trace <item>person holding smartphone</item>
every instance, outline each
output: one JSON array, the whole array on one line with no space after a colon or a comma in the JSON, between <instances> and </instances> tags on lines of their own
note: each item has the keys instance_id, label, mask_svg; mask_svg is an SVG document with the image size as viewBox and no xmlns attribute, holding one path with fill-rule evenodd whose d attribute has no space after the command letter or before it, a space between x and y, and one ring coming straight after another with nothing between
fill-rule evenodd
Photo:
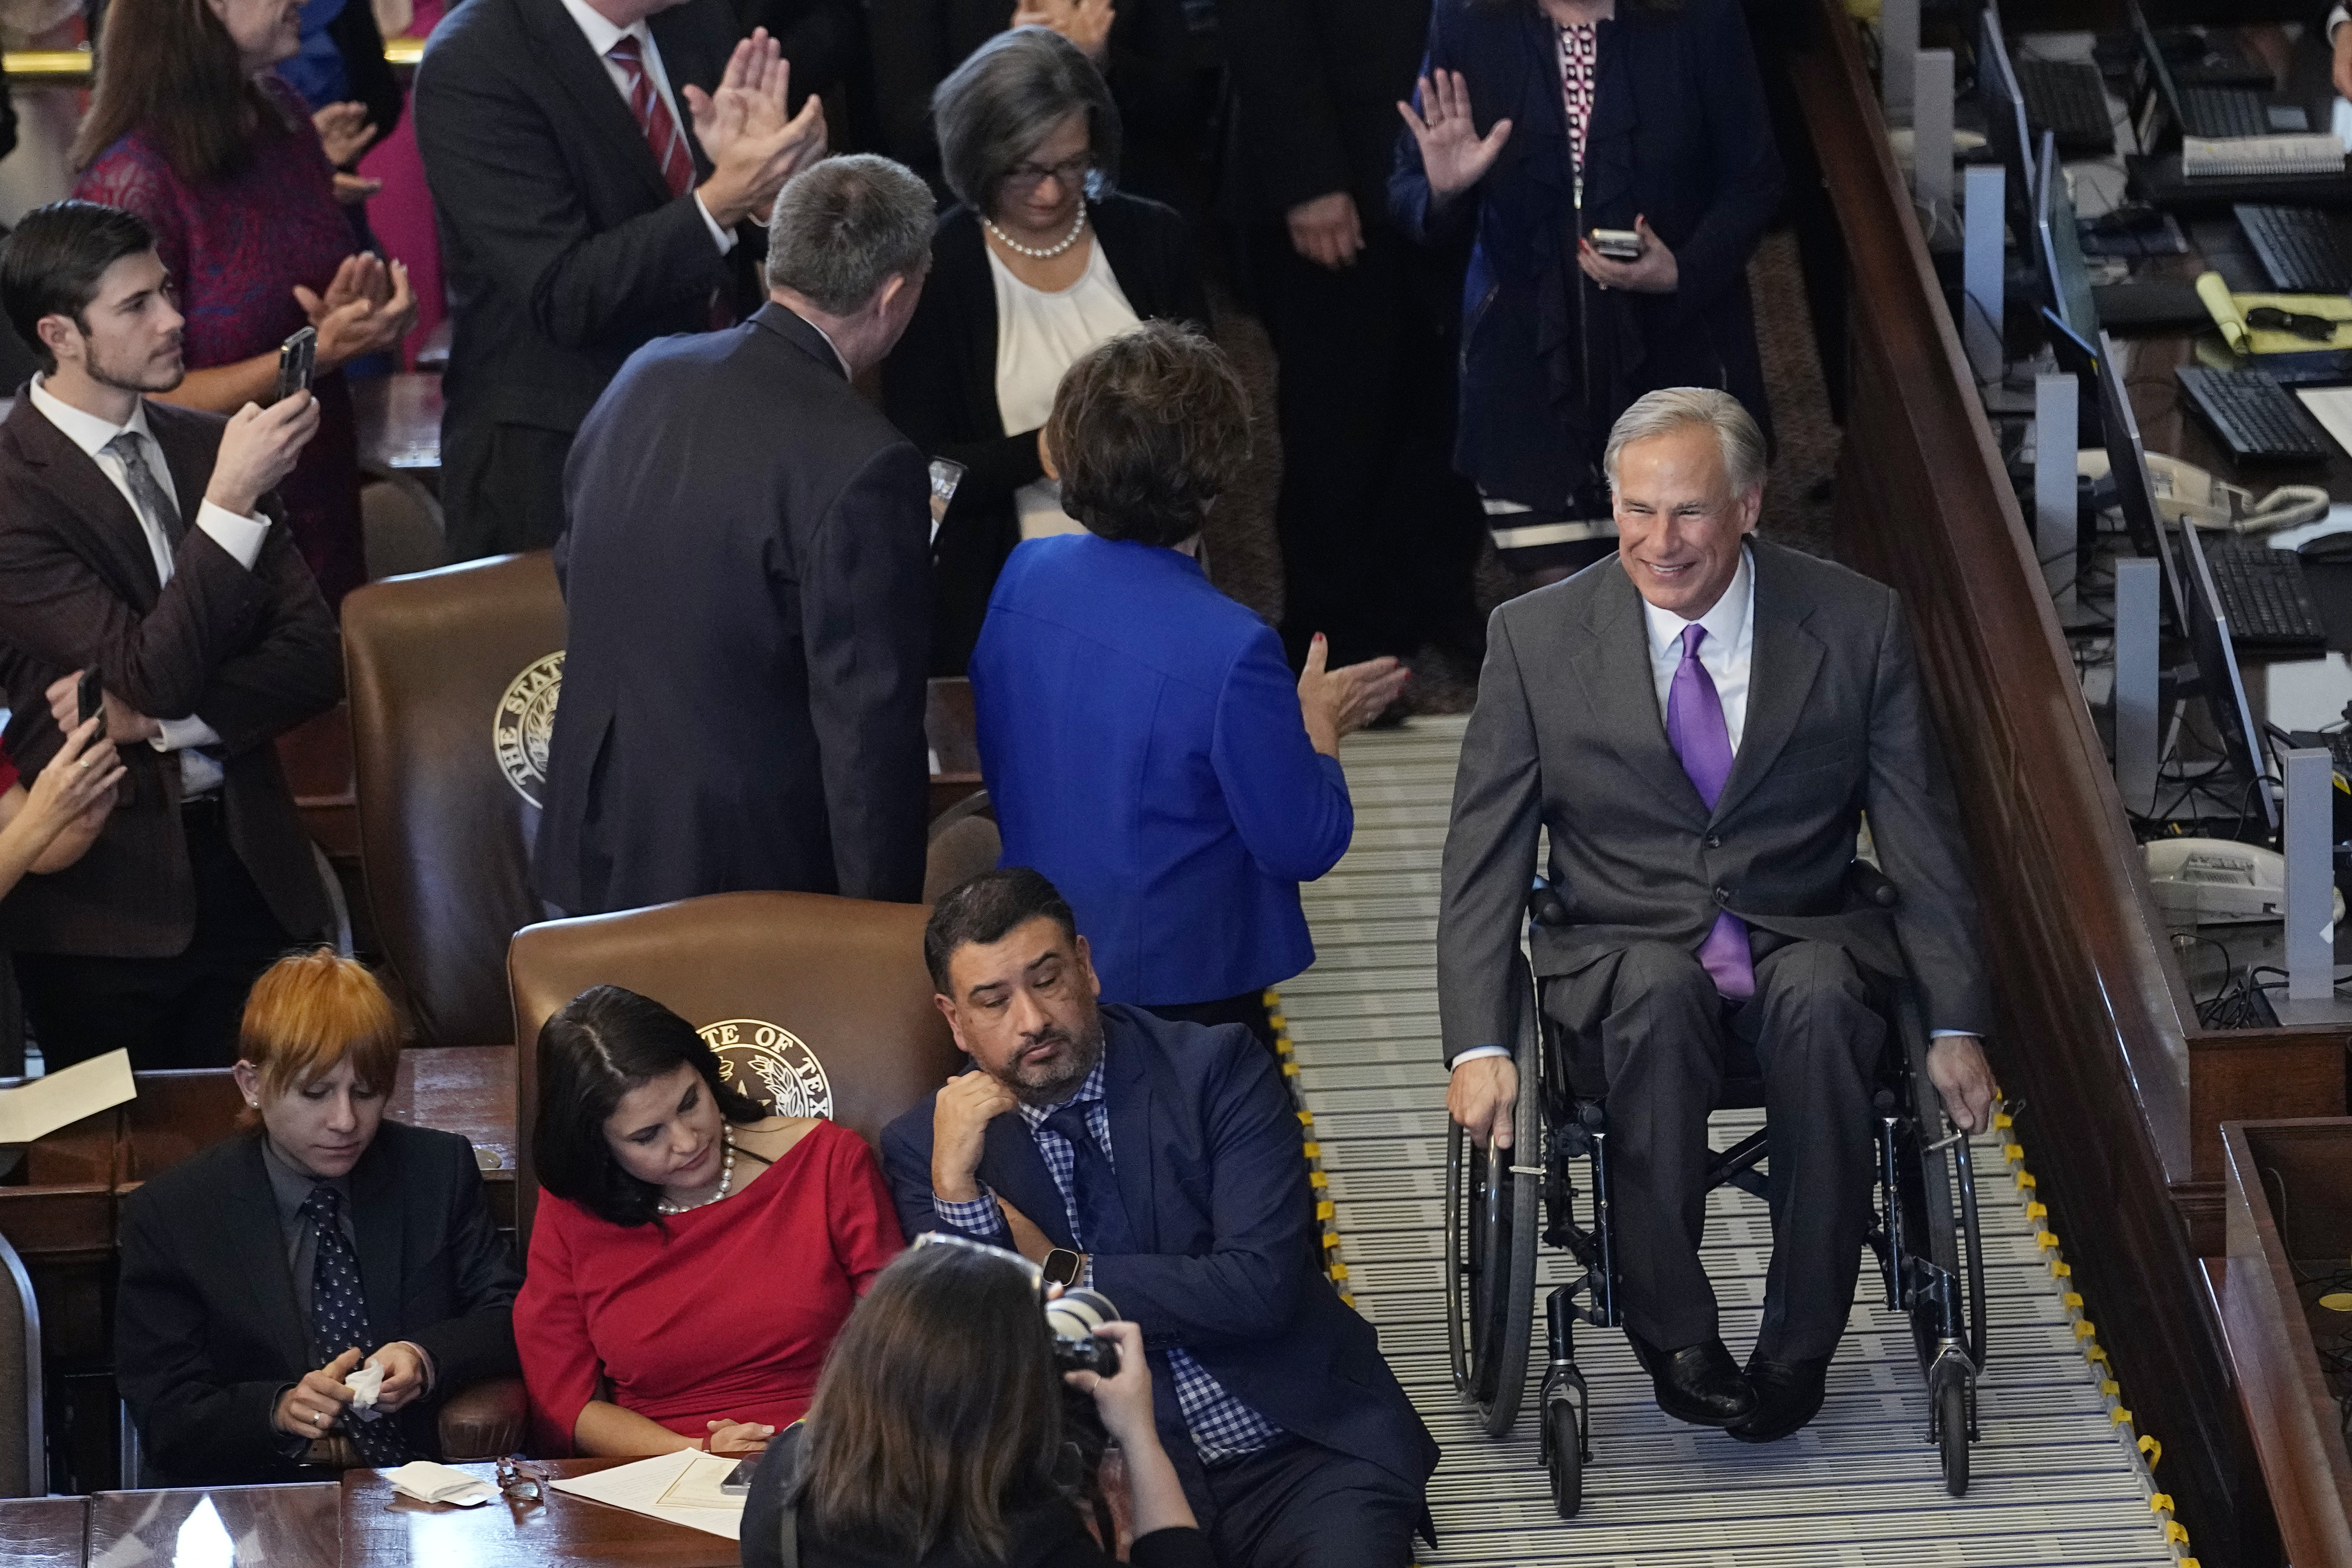
<instances>
[{"instance_id":1,"label":"person holding smartphone","mask_svg":"<svg viewBox=\"0 0 2352 1568\"><path fill-rule=\"evenodd\" d=\"M1711 386L1731 392L1769 436L1770 425L1745 269L1782 195L1782 174L1745 23L1736 0L1437 0L1417 89L1396 108L1403 122L1389 187L1392 217L1413 237L1433 245L1470 233L1475 242L1465 286L1456 468L1480 487L1494 540L1507 565L1543 582L1566 575L1617 548L1600 457L1614 418L1643 393L1668 386Z\"/></svg>"}]
</instances>

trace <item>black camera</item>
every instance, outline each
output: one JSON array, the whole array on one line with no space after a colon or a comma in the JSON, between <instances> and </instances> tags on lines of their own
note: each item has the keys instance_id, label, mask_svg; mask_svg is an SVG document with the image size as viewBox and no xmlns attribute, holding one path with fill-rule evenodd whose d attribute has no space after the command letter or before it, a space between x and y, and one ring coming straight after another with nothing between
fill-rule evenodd
<instances>
[{"instance_id":1,"label":"black camera","mask_svg":"<svg viewBox=\"0 0 2352 1568\"><path fill-rule=\"evenodd\" d=\"M1115 1376L1120 1368L1117 1343L1096 1336L1094 1328L1118 1320L1118 1310L1108 1298L1089 1289L1073 1288L1043 1304L1053 1340L1053 1353L1056 1373L1091 1371L1105 1378Z\"/></svg>"}]
</instances>

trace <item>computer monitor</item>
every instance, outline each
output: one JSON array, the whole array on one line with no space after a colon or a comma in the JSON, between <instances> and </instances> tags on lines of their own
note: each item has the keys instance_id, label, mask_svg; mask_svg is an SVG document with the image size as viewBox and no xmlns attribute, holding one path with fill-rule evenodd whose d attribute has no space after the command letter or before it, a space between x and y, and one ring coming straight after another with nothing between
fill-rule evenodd
<instances>
[{"instance_id":1,"label":"computer monitor","mask_svg":"<svg viewBox=\"0 0 2352 1568\"><path fill-rule=\"evenodd\" d=\"M2241 807L2251 819L2255 804L2260 804L2260 824L2273 837L2280 828L2280 805L2271 775L2263 733L2254 723L2231 634L2196 527L2184 524L2180 529L2187 601L2186 631L2199 674L2199 685L2229 763L2243 781L2247 797Z\"/></svg>"},{"instance_id":2,"label":"computer monitor","mask_svg":"<svg viewBox=\"0 0 2352 1568\"><path fill-rule=\"evenodd\" d=\"M1979 31L1976 83L1984 113L1988 141L2005 170L2008 214L2012 228L2021 235L2030 226L2034 211L2035 176L2031 161L2032 148L2022 94L1995 9L1988 5L1981 16Z\"/></svg>"},{"instance_id":3,"label":"computer monitor","mask_svg":"<svg viewBox=\"0 0 2352 1568\"><path fill-rule=\"evenodd\" d=\"M2137 0L2127 0L2127 10L2146 73L2140 101L2134 106L2133 121L2141 152L2151 154L2171 151L2178 142L2185 124L2178 86L2161 45Z\"/></svg>"},{"instance_id":4,"label":"computer monitor","mask_svg":"<svg viewBox=\"0 0 2352 1568\"><path fill-rule=\"evenodd\" d=\"M2087 342L2101 330L2074 211L2055 153L2054 136L2045 131L2039 148L2034 228L2037 268L2048 303L2077 338Z\"/></svg>"},{"instance_id":5,"label":"computer monitor","mask_svg":"<svg viewBox=\"0 0 2352 1568\"><path fill-rule=\"evenodd\" d=\"M2154 497L2154 490L2146 464L2144 445L2124 386L2120 359L2112 339L2103 332L2099 335L2095 366L2103 437L2119 506L2136 553L2158 560L2167 584L2167 600L2174 614L2176 626L2188 627L2188 608L2180 580L2182 567L2173 556Z\"/></svg>"},{"instance_id":6,"label":"computer monitor","mask_svg":"<svg viewBox=\"0 0 2352 1568\"><path fill-rule=\"evenodd\" d=\"M2078 438L2084 446L2104 445L2104 421L2096 348L2074 333L2055 311L2045 306L2041 310L2041 319L2059 371L2076 378L2081 391L2078 413Z\"/></svg>"}]
</instances>

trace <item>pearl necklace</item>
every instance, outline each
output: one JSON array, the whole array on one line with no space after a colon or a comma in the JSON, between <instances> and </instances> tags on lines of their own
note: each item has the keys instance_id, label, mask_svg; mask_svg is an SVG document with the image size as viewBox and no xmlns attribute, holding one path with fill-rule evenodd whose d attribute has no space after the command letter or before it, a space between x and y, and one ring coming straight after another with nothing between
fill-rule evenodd
<instances>
[{"instance_id":1,"label":"pearl necklace","mask_svg":"<svg viewBox=\"0 0 2352 1568\"><path fill-rule=\"evenodd\" d=\"M1086 226L1087 213L1082 202L1071 229L1063 240L1049 247L1032 247L1013 239L985 216L982 219L984 226L1001 243L1013 251L1034 259L1052 258L1065 253L1076 243Z\"/></svg>"},{"instance_id":2,"label":"pearl necklace","mask_svg":"<svg viewBox=\"0 0 2352 1568\"><path fill-rule=\"evenodd\" d=\"M731 1124L722 1122L722 1137L725 1146L721 1176L717 1192L709 1197L694 1204L679 1205L665 1201L657 1202L657 1211L666 1215L680 1215L692 1209L714 1204L729 1195L735 1158L735 1148Z\"/></svg>"}]
</instances>

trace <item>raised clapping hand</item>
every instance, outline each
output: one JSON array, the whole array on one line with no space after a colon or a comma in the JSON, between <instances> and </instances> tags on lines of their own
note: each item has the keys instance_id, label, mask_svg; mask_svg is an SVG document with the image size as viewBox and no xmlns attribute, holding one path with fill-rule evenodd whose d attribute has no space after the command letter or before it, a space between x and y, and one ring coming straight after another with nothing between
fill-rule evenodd
<instances>
[{"instance_id":1,"label":"raised clapping hand","mask_svg":"<svg viewBox=\"0 0 2352 1568\"><path fill-rule=\"evenodd\" d=\"M1370 722L1398 699L1412 677L1394 657L1385 656L1328 670L1328 640L1320 632L1312 638L1297 687L1303 720L1312 745L1323 754L1336 756L1337 742Z\"/></svg>"},{"instance_id":2,"label":"raised clapping hand","mask_svg":"<svg viewBox=\"0 0 2352 1568\"><path fill-rule=\"evenodd\" d=\"M357 158L377 139L377 127L367 119L367 105L357 100L328 104L313 113L313 121L330 163L341 170Z\"/></svg>"},{"instance_id":3,"label":"raised clapping hand","mask_svg":"<svg viewBox=\"0 0 2352 1568\"><path fill-rule=\"evenodd\" d=\"M1427 182L1438 200L1446 200L1476 184L1491 169L1511 132L1512 123L1508 119L1497 119L1483 139L1475 132L1465 79L1460 72L1441 69L1420 79L1416 96L1423 112L1417 113L1412 103L1400 100L1396 107L1417 142Z\"/></svg>"},{"instance_id":4,"label":"raised clapping hand","mask_svg":"<svg viewBox=\"0 0 2352 1568\"><path fill-rule=\"evenodd\" d=\"M1108 58L1108 42L1116 12L1108 0L1020 0L1007 26L1042 26L1059 33L1082 50L1099 68Z\"/></svg>"},{"instance_id":5,"label":"raised clapping hand","mask_svg":"<svg viewBox=\"0 0 2352 1568\"><path fill-rule=\"evenodd\" d=\"M414 325L417 305L404 264L364 252L347 257L322 293L297 285L292 292L317 332L316 372L330 373L355 359L396 345Z\"/></svg>"},{"instance_id":6,"label":"raised clapping hand","mask_svg":"<svg viewBox=\"0 0 2352 1568\"><path fill-rule=\"evenodd\" d=\"M713 164L713 174L699 189L705 208L722 228L766 213L784 182L802 168L824 157L828 146L822 100L813 94L797 115L787 115L790 66L765 28L757 28L733 50L717 91L709 94L689 84L684 92L695 135Z\"/></svg>"},{"instance_id":7,"label":"raised clapping hand","mask_svg":"<svg viewBox=\"0 0 2352 1568\"><path fill-rule=\"evenodd\" d=\"M1603 256L1592 247L1589 239L1580 238L1577 262L1582 270L1604 289L1621 289L1628 291L1661 294L1674 292L1678 285L1678 267L1673 252L1652 232L1643 216L1636 216L1635 230L1643 243L1640 256L1633 261L1618 261Z\"/></svg>"},{"instance_id":8,"label":"raised clapping hand","mask_svg":"<svg viewBox=\"0 0 2352 1568\"><path fill-rule=\"evenodd\" d=\"M1326 194L1291 206L1286 216L1288 234L1296 252L1311 262L1335 270L1352 264L1364 244L1360 214L1349 192L1340 191Z\"/></svg>"}]
</instances>

